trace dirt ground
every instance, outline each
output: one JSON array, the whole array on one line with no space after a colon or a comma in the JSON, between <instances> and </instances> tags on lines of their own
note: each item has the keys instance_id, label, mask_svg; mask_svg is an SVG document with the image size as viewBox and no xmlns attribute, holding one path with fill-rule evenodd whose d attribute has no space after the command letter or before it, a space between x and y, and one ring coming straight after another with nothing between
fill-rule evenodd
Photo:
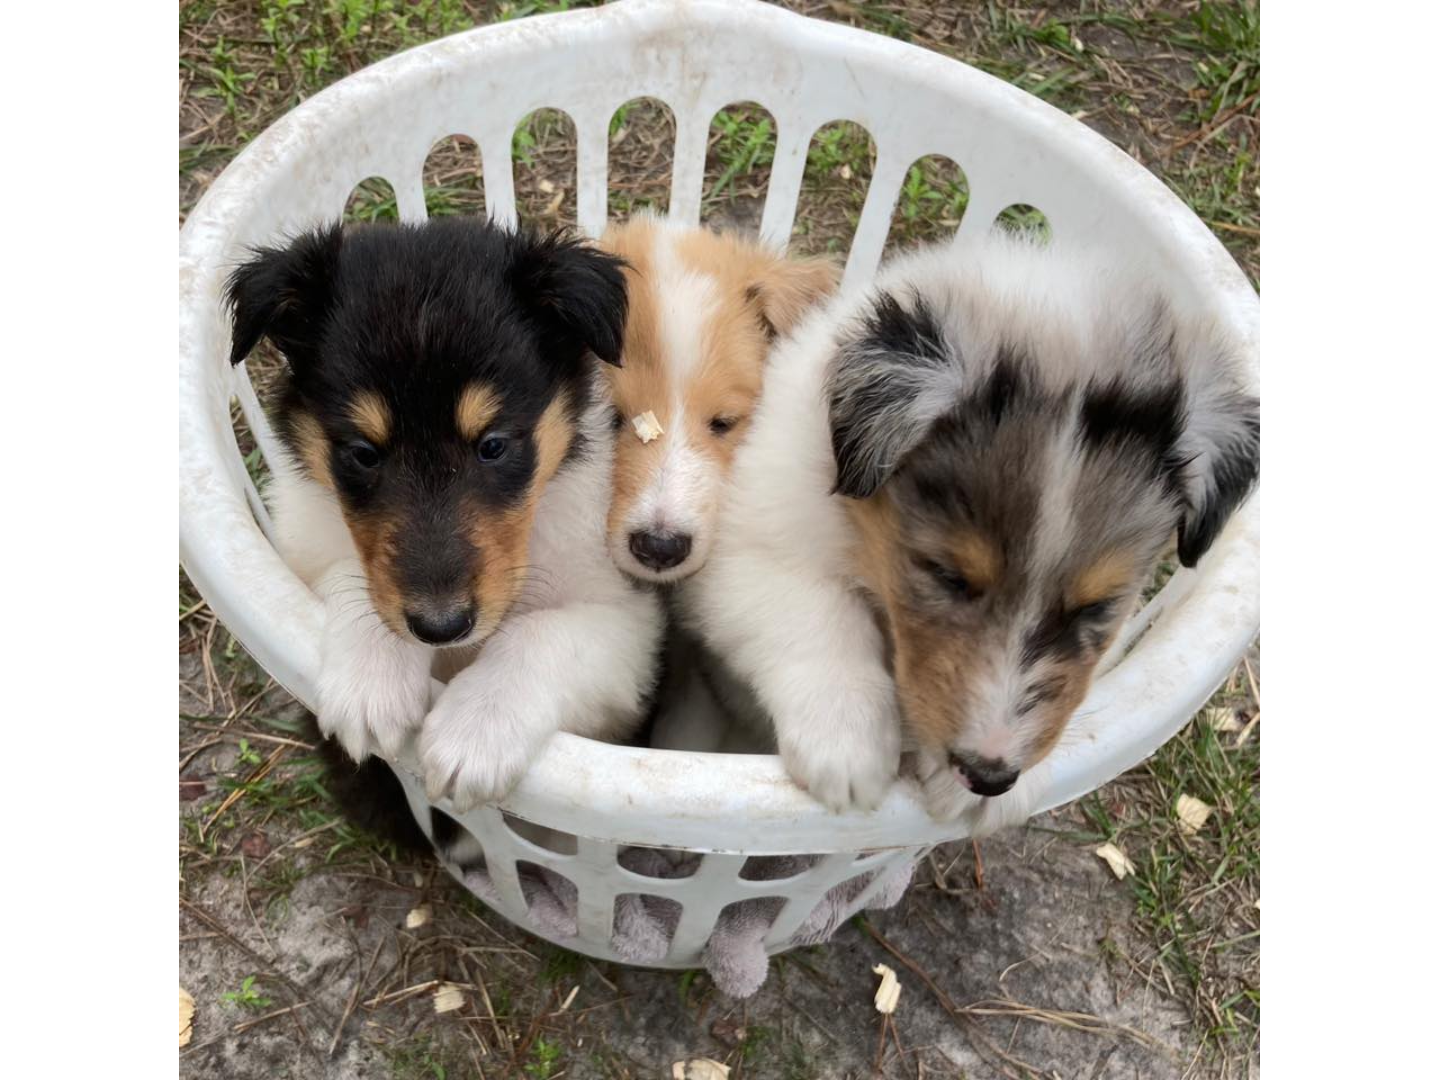
<instances>
[{"instance_id":1,"label":"dirt ground","mask_svg":"<svg viewBox=\"0 0 1440 1080\"><path fill-rule=\"evenodd\" d=\"M412 857L339 817L297 704L252 663L181 575L179 610L179 977L196 1004L191 1039L179 1052L182 1078L669 1077L675 1061L708 1057L729 1065L732 1077L1057 1077L1096 1080L1259 1074L1259 653L1255 649L1198 719L1153 759L1089 797L1005 836L937 848L898 907L847 924L829 944L777 959L765 989L744 1005L721 998L703 973L652 972L587 960L534 939L483 907L428 859ZM1246 2L849 3L796 0L786 6L933 47L1023 86L1092 125L1161 175L1215 230L1258 283L1258 23ZM457 0L196 0L181 5L180 212L182 218L234 153L288 107L326 83L403 47L489 20L570 6L562 3L464 3ZM873 158L863 133L840 125L813 146L795 244L802 250L843 250ZM712 127L706 220L753 225L774 139L762 114L738 108ZM574 204L563 178L573 166L563 118L535 117L517 136L516 187L524 220L562 223ZM665 198L668 115L641 104L611 125L616 214ZM896 238L909 242L952 230L969 195L955 163L925 162L911 176L896 212ZM437 149L426 175L432 213L471 213L483 206L483 183L460 140ZM893 1029L882 1042L872 965L893 966L903 987ZM1197 836L1176 827L1177 795L1193 794L1217 809ZM1121 882L1093 852L1107 840L1127 851L1136 872ZM363 188L352 201L352 217L390 217L385 191ZM459 991L459 1008L437 1014L433 994L442 981Z\"/></svg>"}]
</instances>

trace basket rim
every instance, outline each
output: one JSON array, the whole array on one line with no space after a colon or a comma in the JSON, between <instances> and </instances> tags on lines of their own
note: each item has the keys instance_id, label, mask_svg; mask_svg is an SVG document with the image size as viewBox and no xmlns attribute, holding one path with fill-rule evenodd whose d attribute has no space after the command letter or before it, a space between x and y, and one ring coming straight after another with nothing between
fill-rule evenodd
<instances>
[{"instance_id":1,"label":"basket rim","mask_svg":"<svg viewBox=\"0 0 1440 1080\"><path fill-rule=\"evenodd\" d=\"M228 253L243 228L253 188L290 155L303 154L306 130L395 83L429 77L439 62L461 62L495 51L550 47L561 31L573 42L602 34L742 32L782 42L922 68L939 89L982 99L1011 122L1039 133L1078 167L1104 172L1127 200L1162 222L1174 247L1237 332L1248 376L1259 389L1258 296L1222 244L1163 182L1095 131L1016 87L935 52L854 28L814 20L756 0L623 0L611 5L485 26L412 48L338 81L287 113L249 144L211 184L180 232L180 556L188 574L231 632L278 682L312 708L322 606L278 556L251 515L238 480L226 380L215 375L216 358L228 351L228 331L216 316ZM814 852L915 846L964 836L964 823L934 823L925 812L913 781L898 782L875 813L831 814L791 783L776 756L707 754L614 746L560 732L501 807L507 812L595 839L711 851ZM1147 758L1200 708L1258 632L1259 493L1257 488L1174 599L1122 660L1097 679L1079 715L1090 721L1048 759L1048 782L1036 811L1071 801ZM416 768L407 752L396 761L401 769Z\"/></svg>"}]
</instances>

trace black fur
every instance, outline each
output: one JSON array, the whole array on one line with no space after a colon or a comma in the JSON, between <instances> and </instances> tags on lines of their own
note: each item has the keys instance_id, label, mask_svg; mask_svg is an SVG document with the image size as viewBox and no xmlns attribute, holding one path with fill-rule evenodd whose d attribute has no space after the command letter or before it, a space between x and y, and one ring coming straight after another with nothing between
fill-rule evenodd
<instances>
[{"instance_id":1,"label":"black fur","mask_svg":"<svg viewBox=\"0 0 1440 1080\"><path fill-rule=\"evenodd\" d=\"M313 714L306 713L304 738L317 744L319 756L326 770L326 787L342 814L353 823L404 850L429 854L431 843L412 815L401 783L387 762L373 755L358 766L335 741L321 735Z\"/></svg>"},{"instance_id":2,"label":"black fur","mask_svg":"<svg viewBox=\"0 0 1440 1080\"><path fill-rule=\"evenodd\" d=\"M1236 393L1222 403L1222 409L1235 422L1231 434L1197 464L1208 472L1207 496L1181 514L1179 525L1178 557L1184 567L1193 568L1210 547L1232 513L1248 495L1259 477L1259 403L1256 398Z\"/></svg>"}]
</instances>

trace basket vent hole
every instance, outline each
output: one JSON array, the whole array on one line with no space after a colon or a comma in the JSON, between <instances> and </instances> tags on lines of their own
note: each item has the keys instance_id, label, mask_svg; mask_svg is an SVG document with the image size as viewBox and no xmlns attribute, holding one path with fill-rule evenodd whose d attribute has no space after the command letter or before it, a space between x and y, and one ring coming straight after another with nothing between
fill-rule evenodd
<instances>
[{"instance_id":1,"label":"basket vent hole","mask_svg":"<svg viewBox=\"0 0 1440 1080\"><path fill-rule=\"evenodd\" d=\"M852 121L838 121L822 126L810 141L792 235L792 250L799 254L844 254L849 251L873 175L876 157L874 141L866 128Z\"/></svg>"},{"instance_id":2,"label":"basket vent hole","mask_svg":"<svg viewBox=\"0 0 1440 1080\"><path fill-rule=\"evenodd\" d=\"M506 826L513 835L538 847L562 855L574 855L577 850L577 841L574 835L561 832L536 824L510 814L502 812L502 816Z\"/></svg>"},{"instance_id":3,"label":"basket vent hole","mask_svg":"<svg viewBox=\"0 0 1440 1080\"><path fill-rule=\"evenodd\" d=\"M944 155L927 155L914 162L907 171L894 207L886 248L887 255L899 248L921 243L944 240L954 236L968 203L970 192L967 178L957 163Z\"/></svg>"},{"instance_id":4,"label":"basket vent hole","mask_svg":"<svg viewBox=\"0 0 1440 1080\"><path fill-rule=\"evenodd\" d=\"M679 879L694 876L704 858L700 853L674 848L657 848L628 846L618 849L616 860L620 867L634 874L659 879Z\"/></svg>"},{"instance_id":5,"label":"basket vent hole","mask_svg":"<svg viewBox=\"0 0 1440 1080\"><path fill-rule=\"evenodd\" d=\"M1007 207L998 214L994 223L996 227L1017 234L1028 235L1043 243L1048 244L1052 237L1051 226L1045 214L1037 208L1028 204L1017 203Z\"/></svg>"},{"instance_id":6,"label":"basket vent hole","mask_svg":"<svg viewBox=\"0 0 1440 1080\"><path fill-rule=\"evenodd\" d=\"M484 187L481 155L477 143L465 135L451 135L436 141L426 158L422 175L427 215L431 218L454 216L481 216L484 212Z\"/></svg>"},{"instance_id":7,"label":"basket vent hole","mask_svg":"<svg viewBox=\"0 0 1440 1080\"><path fill-rule=\"evenodd\" d=\"M576 129L572 118L560 109L545 108L529 113L516 127L512 141L513 174L517 216L522 223L547 230L576 223Z\"/></svg>"},{"instance_id":8,"label":"basket vent hole","mask_svg":"<svg viewBox=\"0 0 1440 1080\"><path fill-rule=\"evenodd\" d=\"M636 962L654 962L667 955L684 906L672 898L636 893L617 894L615 899L613 929L614 937L623 944L623 955Z\"/></svg>"},{"instance_id":9,"label":"basket vent hole","mask_svg":"<svg viewBox=\"0 0 1440 1080\"><path fill-rule=\"evenodd\" d=\"M753 881L780 881L789 880L802 875L812 868L818 860L818 856L779 856L758 855L748 857L742 867L739 875L742 880Z\"/></svg>"},{"instance_id":10,"label":"basket vent hole","mask_svg":"<svg viewBox=\"0 0 1440 1080\"><path fill-rule=\"evenodd\" d=\"M623 220L635 212L647 208L663 214L668 207L671 171L674 156L675 122L673 113L665 103L653 98L637 98L620 106L610 119L608 155L608 209L610 218Z\"/></svg>"},{"instance_id":11,"label":"basket vent hole","mask_svg":"<svg viewBox=\"0 0 1440 1080\"><path fill-rule=\"evenodd\" d=\"M702 224L757 236L777 142L777 125L769 111L754 102L742 102L727 106L716 113L710 125L701 211Z\"/></svg>"},{"instance_id":12,"label":"basket vent hole","mask_svg":"<svg viewBox=\"0 0 1440 1080\"><path fill-rule=\"evenodd\" d=\"M517 860L516 869L522 893L531 917L543 931L560 936L573 936L577 931L576 914L579 891L571 880L558 872L528 861Z\"/></svg>"},{"instance_id":13,"label":"basket vent hole","mask_svg":"<svg viewBox=\"0 0 1440 1080\"><path fill-rule=\"evenodd\" d=\"M459 866L466 872L484 870L486 865L485 853L479 841L461 824L444 812L432 807L430 811L432 843L443 859Z\"/></svg>"},{"instance_id":14,"label":"basket vent hole","mask_svg":"<svg viewBox=\"0 0 1440 1080\"><path fill-rule=\"evenodd\" d=\"M344 212L344 221L353 223L392 222L399 220L397 199L393 186L382 177L371 177L359 182L348 197Z\"/></svg>"}]
</instances>

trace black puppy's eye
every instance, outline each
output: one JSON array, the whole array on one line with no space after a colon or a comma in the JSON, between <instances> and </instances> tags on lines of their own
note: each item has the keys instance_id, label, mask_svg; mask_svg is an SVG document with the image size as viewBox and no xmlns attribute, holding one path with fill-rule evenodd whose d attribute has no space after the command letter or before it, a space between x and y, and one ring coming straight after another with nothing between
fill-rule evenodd
<instances>
[{"instance_id":1,"label":"black puppy's eye","mask_svg":"<svg viewBox=\"0 0 1440 1080\"><path fill-rule=\"evenodd\" d=\"M980 593L965 576L952 568L931 560L926 560L922 565L937 583L958 598L967 599L977 599Z\"/></svg>"},{"instance_id":2,"label":"black puppy's eye","mask_svg":"<svg viewBox=\"0 0 1440 1080\"><path fill-rule=\"evenodd\" d=\"M370 470L379 466L381 462L381 456L379 451L373 444L363 439L355 439L348 443L345 449L351 461L362 469Z\"/></svg>"},{"instance_id":3,"label":"black puppy's eye","mask_svg":"<svg viewBox=\"0 0 1440 1080\"><path fill-rule=\"evenodd\" d=\"M509 447L509 438L499 435L487 435L479 441L477 448L477 456L482 463L491 464L498 462L506 455Z\"/></svg>"},{"instance_id":4,"label":"black puppy's eye","mask_svg":"<svg viewBox=\"0 0 1440 1080\"><path fill-rule=\"evenodd\" d=\"M709 421L709 429L715 436L722 436L728 433L740 422L740 418L729 416L716 416Z\"/></svg>"}]
</instances>

